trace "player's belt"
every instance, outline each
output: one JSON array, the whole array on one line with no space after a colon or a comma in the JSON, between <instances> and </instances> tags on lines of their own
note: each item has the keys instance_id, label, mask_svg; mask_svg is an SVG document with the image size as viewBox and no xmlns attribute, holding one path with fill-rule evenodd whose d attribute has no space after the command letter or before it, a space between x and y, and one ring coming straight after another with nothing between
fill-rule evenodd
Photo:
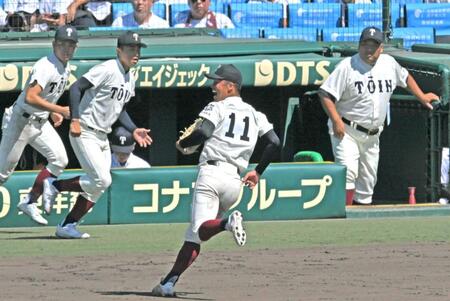
<instances>
[{"instance_id":1,"label":"player's belt","mask_svg":"<svg viewBox=\"0 0 450 301\"><path fill-rule=\"evenodd\" d=\"M349 120L344 117L342 117L342 121L346 124L350 126L355 129L365 133L368 135L374 135L378 134L379 130L379 128L372 129L368 129L353 122Z\"/></svg>"},{"instance_id":2,"label":"player's belt","mask_svg":"<svg viewBox=\"0 0 450 301\"><path fill-rule=\"evenodd\" d=\"M209 165L219 166L223 164L225 164L229 166L231 165L232 166L236 168L236 171L239 175L239 169L231 164L229 163L217 160L208 160L205 162Z\"/></svg>"},{"instance_id":3,"label":"player's belt","mask_svg":"<svg viewBox=\"0 0 450 301\"><path fill-rule=\"evenodd\" d=\"M30 114L26 112L24 112L23 111L22 116L28 119L31 119L36 121L40 123L42 123L46 121L48 119L40 118L38 117Z\"/></svg>"},{"instance_id":4,"label":"player's belt","mask_svg":"<svg viewBox=\"0 0 450 301\"><path fill-rule=\"evenodd\" d=\"M90 126L88 126L86 125L87 128L97 133L106 134L107 134L105 131L94 128Z\"/></svg>"}]
</instances>

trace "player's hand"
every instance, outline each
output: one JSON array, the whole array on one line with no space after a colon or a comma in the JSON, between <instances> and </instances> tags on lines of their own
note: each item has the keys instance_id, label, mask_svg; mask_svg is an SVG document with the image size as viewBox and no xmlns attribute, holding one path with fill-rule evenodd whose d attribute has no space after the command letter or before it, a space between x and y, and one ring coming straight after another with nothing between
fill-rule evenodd
<instances>
[{"instance_id":1,"label":"player's hand","mask_svg":"<svg viewBox=\"0 0 450 301\"><path fill-rule=\"evenodd\" d=\"M152 139L148 134L150 131L150 129L140 128L136 128L133 133L133 137L138 144L142 147L146 147L152 144L153 140Z\"/></svg>"},{"instance_id":2,"label":"player's hand","mask_svg":"<svg viewBox=\"0 0 450 301\"><path fill-rule=\"evenodd\" d=\"M345 133L345 126L344 122L340 119L335 122L333 122L333 130L334 136L338 138L338 139L342 139L344 137Z\"/></svg>"},{"instance_id":3,"label":"player's hand","mask_svg":"<svg viewBox=\"0 0 450 301\"><path fill-rule=\"evenodd\" d=\"M70 134L74 137L79 137L81 134L81 128L80 124L79 119L73 119L70 124Z\"/></svg>"},{"instance_id":4,"label":"player's hand","mask_svg":"<svg viewBox=\"0 0 450 301\"><path fill-rule=\"evenodd\" d=\"M248 188L252 189L256 186L259 181L260 175L254 170L250 171L240 180L245 184L243 185L250 187Z\"/></svg>"},{"instance_id":5,"label":"player's hand","mask_svg":"<svg viewBox=\"0 0 450 301\"><path fill-rule=\"evenodd\" d=\"M59 113L62 114L65 119L70 119L70 110L69 106L61 106L61 111L57 113Z\"/></svg>"},{"instance_id":6,"label":"player's hand","mask_svg":"<svg viewBox=\"0 0 450 301\"><path fill-rule=\"evenodd\" d=\"M433 107L431 103L434 101L439 101L440 97L433 93L426 93L419 101L426 107L430 110L433 110Z\"/></svg>"},{"instance_id":7,"label":"player's hand","mask_svg":"<svg viewBox=\"0 0 450 301\"><path fill-rule=\"evenodd\" d=\"M62 123L64 119L63 115L58 113L52 112L50 115L51 120L53 121L53 125L55 128L60 126Z\"/></svg>"}]
</instances>

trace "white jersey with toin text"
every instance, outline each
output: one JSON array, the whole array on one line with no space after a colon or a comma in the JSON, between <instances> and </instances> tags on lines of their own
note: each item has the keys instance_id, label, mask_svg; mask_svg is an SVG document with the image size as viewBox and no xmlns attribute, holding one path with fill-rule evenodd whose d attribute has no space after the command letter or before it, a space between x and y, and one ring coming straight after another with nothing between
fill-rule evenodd
<instances>
[{"instance_id":1,"label":"white jersey with toin text","mask_svg":"<svg viewBox=\"0 0 450 301\"><path fill-rule=\"evenodd\" d=\"M111 126L118 118L123 109L124 105L129 102L130 98L134 96L135 81L131 72L126 72L118 59L112 59L91 68L83 77L87 79L93 86L85 92L81 100L80 107L80 122L84 125L107 133L111 133Z\"/></svg>"},{"instance_id":2,"label":"white jersey with toin text","mask_svg":"<svg viewBox=\"0 0 450 301\"><path fill-rule=\"evenodd\" d=\"M79 109L80 115L80 122L82 129L80 137L69 136L71 144L82 168L87 174L80 177L80 184L83 191L82 195L89 201L96 202L111 183L111 177L110 173L111 163L111 155L110 146L107 134L111 132L111 127L117 120L125 105L134 94L135 82L131 71L126 72L119 60L113 59L95 66L82 76L94 86L86 90L81 100Z\"/></svg>"},{"instance_id":3,"label":"white jersey with toin text","mask_svg":"<svg viewBox=\"0 0 450 301\"><path fill-rule=\"evenodd\" d=\"M377 179L377 173L379 157L379 136L383 129L386 116L389 124L389 104L390 98L397 86L403 87L407 86L408 71L397 63L394 58L386 54L381 54L374 66L368 64L361 59L360 54L345 58L320 87L335 98L335 106L345 125L345 136L341 139L334 136L332 121L328 122L329 130L335 161L347 167L346 182L346 190L355 190L354 201L361 204L371 204L373 192Z\"/></svg>"}]
</instances>

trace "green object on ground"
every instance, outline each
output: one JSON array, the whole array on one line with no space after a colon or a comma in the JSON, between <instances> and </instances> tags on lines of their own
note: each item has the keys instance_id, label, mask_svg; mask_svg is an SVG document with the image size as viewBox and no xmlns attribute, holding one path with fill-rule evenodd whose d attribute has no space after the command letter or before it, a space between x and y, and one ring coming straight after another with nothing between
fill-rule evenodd
<instances>
[{"instance_id":1,"label":"green object on ground","mask_svg":"<svg viewBox=\"0 0 450 301\"><path fill-rule=\"evenodd\" d=\"M298 151L294 156L294 161L297 162L322 162L324 161L323 158L320 153L313 151Z\"/></svg>"}]
</instances>

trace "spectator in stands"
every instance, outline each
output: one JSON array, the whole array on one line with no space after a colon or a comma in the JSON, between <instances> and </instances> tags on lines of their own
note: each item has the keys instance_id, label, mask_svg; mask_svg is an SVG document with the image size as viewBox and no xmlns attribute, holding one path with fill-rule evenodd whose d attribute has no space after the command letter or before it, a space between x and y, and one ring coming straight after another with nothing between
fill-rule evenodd
<instances>
[{"instance_id":1,"label":"spectator in stands","mask_svg":"<svg viewBox=\"0 0 450 301\"><path fill-rule=\"evenodd\" d=\"M150 164L145 161L132 153L135 148L135 141L132 134L122 126L118 126L113 132L111 139L111 148L112 152L111 161L111 168L149 168Z\"/></svg>"},{"instance_id":2,"label":"spectator in stands","mask_svg":"<svg viewBox=\"0 0 450 301\"><path fill-rule=\"evenodd\" d=\"M112 24L112 27L129 27L152 28L168 28L169 26L167 21L152 13L153 0L132 0L133 12L124 16L121 16L115 19Z\"/></svg>"},{"instance_id":3,"label":"spectator in stands","mask_svg":"<svg viewBox=\"0 0 450 301\"><path fill-rule=\"evenodd\" d=\"M233 28L235 27L231 20L225 15L221 13L216 13L209 10L210 2L212 0L188 0L190 10L183 11L176 15L175 20L173 20L173 24L175 24L175 27L195 27L199 28L203 27L212 28Z\"/></svg>"},{"instance_id":4,"label":"spectator in stands","mask_svg":"<svg viewBox=\"0 0 450 301\"><path fill-rule=\"evenodd\" d=\"M31 30L31 32L37 32L46 31L65 25L66 21L67 12L67 8L70 4L72 0L41 0L39 7L39 12L36 19L36 23Z\"/></svg>"},{"instance_id":5,"label":"spectator in stands","mask_svg":"<svg viewBox=\"0 0 450 301\"><path fill-rule=\"evenodd\" d=\"M36 22L36 18L39 7L39 0L4 0L4 10L7 14L7 26L10 31L29 31L33 27Z\"/></svg>"},{"instance_id":6,"label":"spectator in stands","mask_svg":"<svg viewBox=\"0 0 450 301\"><path fill-rule=\"evenodd\" d=\"M79 28L83 28L94 27L98 25L111 26L111 3L107 1L100 1L78 0L74 0L69 6L67 10L67 22L74 26Z\"/></svg>"}]
</instances>

